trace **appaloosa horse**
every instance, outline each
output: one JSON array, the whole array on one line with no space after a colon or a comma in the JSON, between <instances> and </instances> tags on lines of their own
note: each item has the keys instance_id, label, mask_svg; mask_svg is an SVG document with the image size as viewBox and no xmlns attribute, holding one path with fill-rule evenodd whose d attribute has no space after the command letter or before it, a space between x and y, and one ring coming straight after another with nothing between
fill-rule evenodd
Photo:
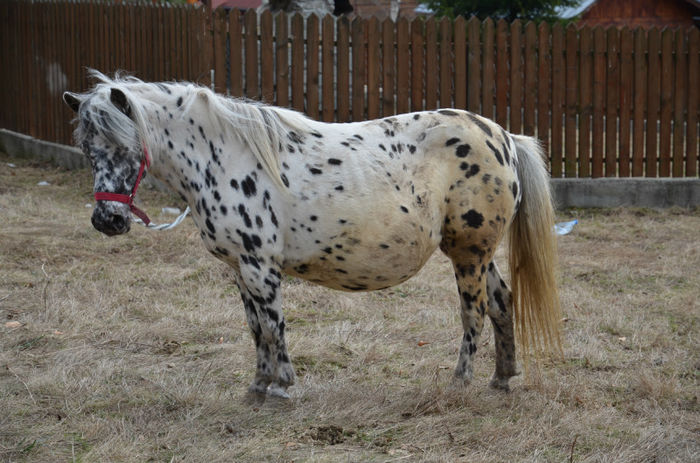
<instances>
[{"instance_id":1,"label":"appaloosa horse","mask_svg":"<svg viewBox=\"0 0 700 463\"><path fill-rule=\"evenodd\" d=\"M455 375L466 384L472 377L472 364L486 313L493 323L497 358L492 387L507 389L509 378L516 374L515 335L526 353L547 350L558 346L559 305L554 274L556 251L549 181L538 142L531 138L509 134L495 123L469 112L452 109L419 112L363 122L333 124L317 122L291 110L220 96L205 88L187 83L147 83L128 77L109 78L93 71L99 83L85 94L64 93L64 100L77 114L76 140L92 163L96 204L91 222L100 231L111 236L128 232L131 211L142 214L132 203L135 190L146 171L170 186L193 209L193 219L209 252L233 267L257 351L257 370L250 391L284 396L296 377L287 352L281 290L283 272L338 290L367 291L398 285L418 272L438 246L451 259L459 291L464 332ZM494 252L508 231L512 294L493 261Z\"/></svg>"}]
</instances>

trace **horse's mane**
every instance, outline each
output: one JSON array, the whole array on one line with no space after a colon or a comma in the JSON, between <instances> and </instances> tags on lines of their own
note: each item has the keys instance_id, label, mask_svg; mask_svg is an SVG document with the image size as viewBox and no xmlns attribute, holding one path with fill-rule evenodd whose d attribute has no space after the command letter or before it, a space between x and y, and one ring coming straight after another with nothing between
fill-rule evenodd
<instances>
[{"instance_id":1,"label":"horse's mane","mask_svg":"<svg viewBox=\"0 0 700 463\"><path fill-rule=\"evenodd\" d=\"M150 103L157 111L162 107L167 96L172 104L171 91L177 90L182 92L182 113L176 117L204 119L214 126L214 130L248 145L254 155L274 182L283 189L287 188L282 183L277 154L283 140L291 130L309 131L311 121L305 116L292 110L270 106L261 103L219 95L207 88L187 82L148 83L131 76L116 75L112 78L93 70L89 73L98 83L86 95L91 104L81 105L79 119L89 121L89 125L78 124L75 133L75 139L79 143L88 135L84 132L89 126L114 143L136 149L142 145L149 149L154 144L146 115ZM132 113L128 116L109 101L112 88L124 92Z\"/></svg>"}]
</instances>

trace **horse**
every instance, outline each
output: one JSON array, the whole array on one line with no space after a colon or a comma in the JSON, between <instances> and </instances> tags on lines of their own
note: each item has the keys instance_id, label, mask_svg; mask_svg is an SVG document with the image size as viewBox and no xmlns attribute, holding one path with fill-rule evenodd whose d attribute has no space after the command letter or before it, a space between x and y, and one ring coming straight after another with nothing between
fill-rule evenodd
<instances>
[{"instance_id":1,"label":"horse","mask_svg":"<svg viewBox=\"0 0 700 463\"><path fill-rule=\"evenodd\" d=\"M286 398L296 376L287 351L281 289L283 273L342 291L371 291L398 285L416 274L438 247L451 259L459 295L463 333L455 374L457 384L467 384L473 379L473 363L486 313L494 327L496 364L490 387L508 391L510 378L518 374L515 349L516 338L524 358L560 349L559 324L561 318L555 271L557 252L549 178L540 144L533 138L511 134L492 121L460 109L439 109L351 123L322 123L291 110L216 94L208 88L185 82L150 83L118 74L111 78L94 70L95 85L83 94L64 92L63 100L76 114L74 140L91 161L96 203L91 220L97 230L111 236L129 232L132 212L145 215L132 203L140 179L147 173L164 182L188 204L207 251L233 268L257 354L256 371L249 392ZM493 258L497 248L507 235L511 288L504 280Z\"/></svg>"}]
</instances>

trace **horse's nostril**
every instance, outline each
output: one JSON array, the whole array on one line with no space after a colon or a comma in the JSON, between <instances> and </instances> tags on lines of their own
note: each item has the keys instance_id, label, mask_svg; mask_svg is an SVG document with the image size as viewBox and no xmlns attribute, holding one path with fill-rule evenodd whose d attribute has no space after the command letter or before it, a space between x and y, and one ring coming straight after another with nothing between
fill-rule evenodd
<instances>
[{"instance_id":1,"label":"horse's nostril","mask_svg":"<svg viewBox=\"0 0 700 463\"><path fill-rule=\"evenodd\" d=\"M123 216L114 214L111 219L111 223L114 230L119 231L123 230L125 228L126 224L126 220Z\"/></svg>"}]
</instances>

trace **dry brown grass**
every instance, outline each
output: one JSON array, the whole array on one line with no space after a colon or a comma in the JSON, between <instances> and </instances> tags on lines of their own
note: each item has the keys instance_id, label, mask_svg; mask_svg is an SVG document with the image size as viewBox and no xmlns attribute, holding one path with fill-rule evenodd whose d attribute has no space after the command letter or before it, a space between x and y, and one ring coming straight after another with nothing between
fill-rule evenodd
<instances>
[{"instance_id":1,"label":"dry brown grass","mask_svg":"<svg viewBox=\"0 0 700 463\"><path fill-rule=\"evenodd\" d=\"M578 217L580 222L573 234L560 238L561 294L565 317L565 359L545 365L537 384L515 377L509 395L486 387L494 368L493 337L486 328L477 358L474 384L458 391L450 383L460 337L455 286L447 260L437 254L419 275L399 287L374 293L350 294L335 292L289 278L284 283L289 346L299 377L290 401L255 401L243 393L254 372L254 349L228 268L206 253L190 220L171 232L150 232L138 227L125 236L110 239L93 230L89 222L91 195L89 172L67 172L16 161L18 168L5 167L9 159L0 155L0 458L4 461L444 461L495 462L528 461L579 462L698 461L700 450L699 370L700 212L632 210L568 211L558 218ZM174 201L161 193L144 191L142 199L159 221L158 210ZM49 180L51 186L36 186L39 180ZM12 320L22 324L14 328L4 325Z\"/></svg>"}]
</instances>

